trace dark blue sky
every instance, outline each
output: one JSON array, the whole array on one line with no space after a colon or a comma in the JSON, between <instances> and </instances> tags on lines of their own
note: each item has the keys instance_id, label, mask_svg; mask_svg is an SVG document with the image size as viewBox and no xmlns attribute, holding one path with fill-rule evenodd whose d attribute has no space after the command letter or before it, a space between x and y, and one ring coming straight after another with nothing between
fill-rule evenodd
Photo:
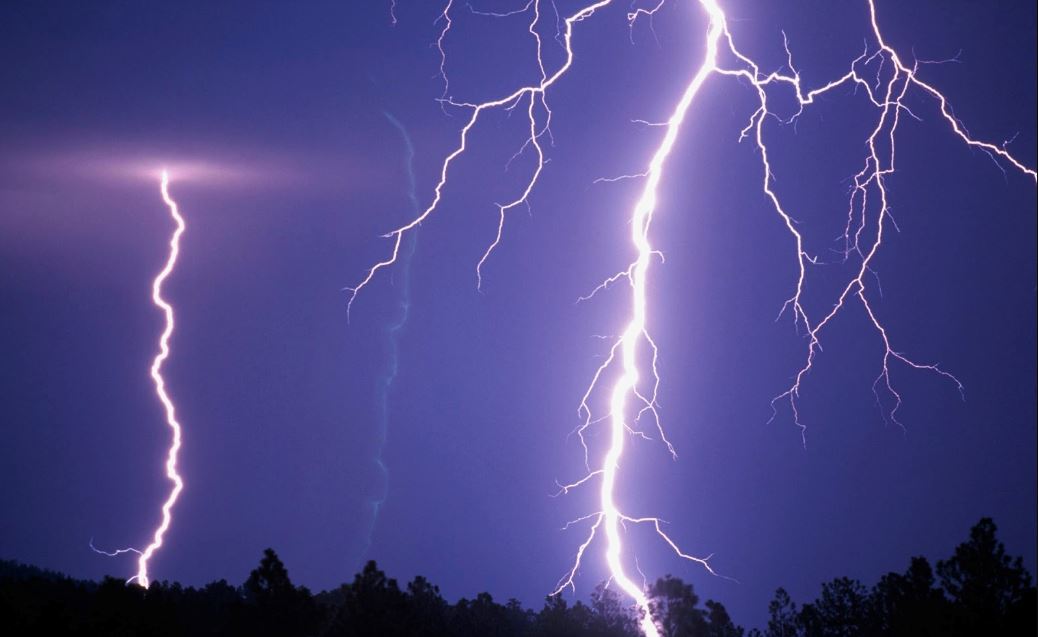
<instances>
[{"instance_id":1,"label":"dark blue sky","mask_svg":"<svg viewBox=\"0 0 1038 637\"><path fill-rule=\"evenodd\" d=\"M0 256L0 555L87 577L133 574L131 560L102 558L87 547L144 545L167 488L160 468L168 437L146 373L162 323L148 296L171 230L155 181L141 175L165 162L175 167L172 189L188 222L180 263L167 288L179 316L167 377L185 429L181 465L187 483L166 546L152 562L153 577L197 584L214 579L243 580L267 545L278 549L296 580L319 589L347 580L370 557L399 579L425 574L451 598L483 591L536 605L564 571L583 535L559 527L594 508L594 490L552 500L554 480L579 477L581 449L571 437L579 398L608 345L593 336L619 331L628 297L618 291L577 306L573 301L630 260L627 219L638 183L592 183L595 178L643 170L660 133L629 121L664 119L700 60L703 22L693 3L674 2L655 21L656 39L643 23L629 36L623 2L578 25L576 64L550 95L555 145L530 207L514 214L476 292L474 265L495 233L495 203L514 193L530 163L504 164L522 141L522 117L489 116L474 133L472 154L456 165L441 211L422 228L409 275L388 271L358 299L347 326L344 292L389 246L377 237L410 216L404 142L385 111L404 124L413 141L418 202L429 202L441 159L455 144L463 116L438 108L437 2L401 2L391 27L388 2L5 3L0 11ZM981 516L994 516L1009 550L1036 568L1036 205L1034 181L964 147L919 94L907 100L920 119L899 128L898 173L888 180L898 226L876 261L884 295L874 301L899 349L924 362L938 361L965 383L967 401L940 377L895 366L906 431L885 423L870 391L883 348L857 305L834 323L801 398L807 448L786 411L769 424L770 402L801 364L805 345L788 320L773 321L797 275L789 236L760 192L760 158L737 135L754 109L752 92L732 79L714 77L685 127L665 179L653 235L668 260L651 275L652 330L662 350L661 414L680 459L672 463L662 447L633 442L622 497L633 513L661 515L675 539L742 583L718 580L672 556L649 535L630 536L647 575L677 574L727 606L739 623L759 625L777 585L804 600L826 579L847 574L869 583L918 554L945 557ZM906 59L959 57L959 63L925 67L920 75L943 90L973 135L1009 146L1029 167L1035 162L1035 3L887 2L878 5L882 29ZM786 128L771 127L777 187L819 253L843 227L848 177L859 169L869 110L849 90L838 92ZM737 2L723 2L741 47L771 69L783 64L782 29L808 86L841 74L869 34L864 1ZM467 101L495 97L536 76L524 20L480 18L461 9L447 43L452 94ZM399 335L399 369L386 396L385 501L372 530L371 503L384 490L376 463L383 411L379 383L387 368L386 327L397 319L403 287L410 287L408 322ZM827 307L844 268L820 269L806 298L810 312ZM606 575L594 557L577 582L583 595Z\"/></svg>"}]
</instances>

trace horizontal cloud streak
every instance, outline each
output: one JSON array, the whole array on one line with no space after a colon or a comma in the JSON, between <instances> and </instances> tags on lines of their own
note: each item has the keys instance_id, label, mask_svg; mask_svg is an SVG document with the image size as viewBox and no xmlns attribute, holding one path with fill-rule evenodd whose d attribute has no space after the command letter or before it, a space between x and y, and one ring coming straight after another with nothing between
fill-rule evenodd
<instances>
[{"instance_id":1,"label":"horizontal cloud streak","mask_svg":"<svg viewBox=\"0 0 1038 637\"><path fill-rule=\"evenodd\" d=\"M279 152L266 149L222 147L211 151L174 149L166 152L150 148L113 145L108 147L89 146L33 150L8 149L0 155L0 166L5 175L31 179L44 178L50 181L59 176L61 180L81 180L109 184L127 184L158 181L162 170L169 170L171 181L205 188L265 190L338 190L357 191L375 186L378 176L372 171L363 170L363 163L356 158L342 155L316 156L311 153ZM341 175L354 175L354 179L344 182Z\"/></svg>"}]
</instances>

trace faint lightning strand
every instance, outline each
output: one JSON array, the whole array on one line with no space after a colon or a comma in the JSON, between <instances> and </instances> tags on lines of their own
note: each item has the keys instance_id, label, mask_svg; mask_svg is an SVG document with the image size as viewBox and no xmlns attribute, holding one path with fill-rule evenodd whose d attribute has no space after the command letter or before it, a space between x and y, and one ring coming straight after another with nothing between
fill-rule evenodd
<instances>
[{"instance_id":1,"label":"faint lightning strand","mask_svg":"<svg viewBox=\"0 0 1038 637\"><path fill-rule=\"evenodd\" d=\"M89 548L98 554L110 557L116 557L123 554L132 553L140 555L141 551L135 548L129 548L117 549L113 551L108 551L97 548L93 543L93 539L92 537L89 543Z\"/></svg>"},{"instance_id":2,"label":"faint lightning strand","mask_svg":"<svg viewBox=\"0 0 1038 637\"><path fill-rule=\"evenodd\" d=\"M450 87L446 69L447 59L444 47L444 42L453 25L452 19L450 13L453 4L453 0L448 0L444 8L437 21L443 20L444 25L436 41L435 46L439 53L440 59L438 77L440 77L443 83L443 90L441 96L441 100L448 100Z\"/></svg>"},{"instance_id":3,"label":"faint lightning strand","mask_svg":"<svg viewBox=\"0 0 1038 637\"><path fill-rule=\"evenodd\" d=\"M409 233L402 248L400 259L400 289L396 305L396 316L385 326L384 333L387 350L387 362L382 376L378 379L377 398L379 427L376 442L377 446L374 460L383 481L381 494L370 501L372 508L370 525L366 537L369 548L380 510L388 494L388 469L382 456L388 437L389 411L389 393L399 371L399 336L407 323L410 311L410 293L411 263L417 244L418 232ZM399 132L405 147L405 167L407 178L407 198L413 212L417 213L420 207L416 194L415 176L413 168L415 151L409 134L401 122L388 112L384 112L385 117Z\"/></svg>"},{"instance_id":4,"label":"faint lightning strand","mask_svg":"<svg viewBox=\"0 0 1038 637\"><path fill-rule=\"evenodd\" d=\"M528 0L526 4L521 8L504 12L496 12L476 9L471 3L467 5L471 13L482 16L502 18L522 14L529 10L532 5L534 4L535 0Z\"/></svg>"}]
</instances>

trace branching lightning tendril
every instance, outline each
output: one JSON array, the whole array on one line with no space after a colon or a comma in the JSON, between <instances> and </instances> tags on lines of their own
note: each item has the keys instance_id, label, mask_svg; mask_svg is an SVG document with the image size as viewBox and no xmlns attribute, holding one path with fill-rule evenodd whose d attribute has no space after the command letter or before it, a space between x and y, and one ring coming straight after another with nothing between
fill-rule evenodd
<instances>
[{"instance_id":1,"label":"branching lightning tendril","mask_svg":"<svg viewBox=\"0 0 1038 637\"><path fill-rule=\"evenodd\" d=\"M634 261L579 300L585 300L623 280L630 286L630 315L604 362L596 371L578 409L582 422L576 431L584 450L586 474L569 484L559 484L559 495L600 479L600 510L566 524L592 523L586 539L578 546L574 563L555 589L556 594L572 586L585 554L601 530L606 539L605 558L612 580L634 600L642 616L641 627L646 635L658 636L645 588L632 581L626 572L621 530L628 524L648 524L679 557L698 563L716 575L708 559L687 554L664 532L660 518L626 515L614 499L627 434L648 437L637 425L642 416L652 416L658 435L675 458L677 453L665 436L657 410L659 350L647 330L647 280L653 257L663 257L651 244L650 230L666 163L693 103L707 79L715 75L743 80L757 96L758 106L738 139L752 139L762 160L762 192L788 231L795 249L797 276L794 290L778 314L791 313L796 329L803 330L807 343L805 359L789 387L771 401L776 414L780 404L788 404L795 424L805 436L798 405L803 382L815 363L824 329L856 298L885 346L873 391L885 390L895 403L883 416L895 424L902 397L891 382L890 367L895 363L942 376L964 393L962 382L937 364L919 363L895 348L868 295L874 258L882 243L888 223L893 225L885 180L895 168L895 135L902 116L916 117L904 101L910 90L935 99L945 122L965 144L988 154L1004 171L1008 166L1038 180L1038 175L1009 152L1005 147L972 138L952 112L945 95L917 75L922 60L907 64L885 40L879 27L874 0L867 0L873 41L850 64L847 73L817 88L805 88L786 42L787 68L766 73L738 48L718 0L695 0L709 19L704 38L704 58L665 123L639 122L664 129L662 139L643 171L603 180L644 179L644 186L630 216ZM827 312L812 317L801 302L810 269L820 261L808 252L794 217L785 209L776 190L764 132L767 121L790 124L820 96L844 86L859 89L875 110L877 120L865 142L863 166L853 180L842 241L844 261L854 260L855 271ZM438 209L453 161L466 151L471 131L488 110L525 108L529 134L516 155L532 151L536 161L528 178L513 200L498 205L498 230L476 265L477 288L482 285L484 264L501 240L508 211L526 204L546 162L541 136L550 134L551 114L546 92L570 70L574 60L573 38L575 26L610 4L612 0L595 1L562 19L557 38L565 59L549 74L542 55L540 0L532 0L516 11L476 13L501 18L529 14L528 31L535 42L540 79L499 98L481 102L459 102L449 95L444 42L451 27L450 12L453 2L448 1L440 18L445 23L436 42L444 85L440 104L468 112L457 147L444 158L431 202L411 221L383 236L393 241L390 256L370 267L357 285L348 289L348 313L359 292L383 269L400 261L403 240ZM768 88L781 85L793 88L799 107L794 117L783 119L769 109ZM609 428L609 447L600 462L593 465L584 434L591 427L606 422ZM608 414L593 415L590 401L606 371L620 372L611 388ZM651 21L665 4L662 0L651 8L632 9L627 15L630 26L643 17ZM642 347L648 348L650 363L643 363Z\"/></svg>"}]
</instances>

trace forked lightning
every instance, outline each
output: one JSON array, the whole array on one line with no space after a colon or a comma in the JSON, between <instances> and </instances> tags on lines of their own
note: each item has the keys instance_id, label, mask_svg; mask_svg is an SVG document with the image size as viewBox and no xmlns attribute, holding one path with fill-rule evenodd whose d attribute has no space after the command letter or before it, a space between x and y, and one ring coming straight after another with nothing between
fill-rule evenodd
<instances>
[{"instance_id":1,"label":"forked lightning","mask_svg":"<svg viewBox=\"0 0 1038 637\"><path fill-rule=\"evenodd\" d=\"M897 364L940 375L964 391L957 377L935 364L917 362L897 348L869 298L871 266L892 220L885 180L895 169L895 134L903 117L915 117L904 101L912 91L934 99L947 126L967 145L985 152L1004 169L1019 170L1038 182L1038 175L1002 146L972 138L954 114L944 94L918 76L920 61L906 62L885 40L880 29L874 0L867 0L872 38L842 76L815 88L804 87L786 43L787 63L783 69L767 72L738 48L718 0L695 0L709 21L703 37L703 59L664 124L662 139L643 171L622 177L644 179L644 185L629 218L635 260L594 289L584 300L623 280L630 289L630 310L605 362L596 371L580 405L581 424L577 431L584 450L586 472L577 480L560 486L560 494L600 480L599 510L571 522L591 525L587 537L578 547L574 563L555 589L555 594L573 586L578 569L599 532L605 536L604 556L613 582L635 601L641 615L640 625L645 635L659 636L645 588L631 580L625 563L633 559L622 543L625 524L648 524L677 555L714 571L707 558L687 554L664 532L660 518L628 515L615 500L627 435L648 436L637 426L642 416L650 416L661 440L676 458L676 452L664 434L657 410L657 347L647 330L649 268L659 252L653 248L650 231L667 160L704 84L714 75L742 79L756 95L759 104L739 138L753 140L762 159L762 191L791 237L797 272L795 287L779 313L790 312L797 328L807 335L805 357L790 386L771 400L774 409L787 404L803 437L798 401L804 379L816 361L825 328L851 303L860 303L885 346L873 391L887 391L894 404L883 416L896 424L901 397L891 382L890 365ZM807 251L802 233L777 194L764 130L767 122L789 123L824 94L851 85L870 102L875 114L859 172L854 177L842 240L844 259L854 263L854 272L828 311L813 317L801 303L810 269L818 260ZM548 90L571 70L575 54L573 39L576 26L611 4L613 0L599 0L555 21L556 37L564 55L562 63L550 73L542 55L542 0L530 0L517 10L477 13L499 18L528 14L528 32L535 42L540 79L499 98L481 102L454 100L447 79L447 41L454 2L449 0L440 16L443 26L437 41L443 87L442 105L469 111L456 146L443 160L430 203L411 221L383 236L392 240L391 254L368 269L357 285L348 288L348 313L359 293L383 269L398 262L404 237L438 210L453 162L468 148L470 133L487 111L523 109L529 134L517 154L532 152L536 163L512 201L498 205L498 229L476 265L477 288L483 281L483 266L501 240L508 212L526 204L547 162L541 138L550 132L552 112L547 99ZM769 86L791 86L799 104L798 113L784 120L769 108ZM602 457L593 461L584 436L589 427L607 425L609 445ZM614 370L619 374L609 390L609 413L595 415L590 406L601 379ZM666 0L652 7L631 9L626 16L632 27L638 19L655 17Z\"/></svg>"}]
</instances>

